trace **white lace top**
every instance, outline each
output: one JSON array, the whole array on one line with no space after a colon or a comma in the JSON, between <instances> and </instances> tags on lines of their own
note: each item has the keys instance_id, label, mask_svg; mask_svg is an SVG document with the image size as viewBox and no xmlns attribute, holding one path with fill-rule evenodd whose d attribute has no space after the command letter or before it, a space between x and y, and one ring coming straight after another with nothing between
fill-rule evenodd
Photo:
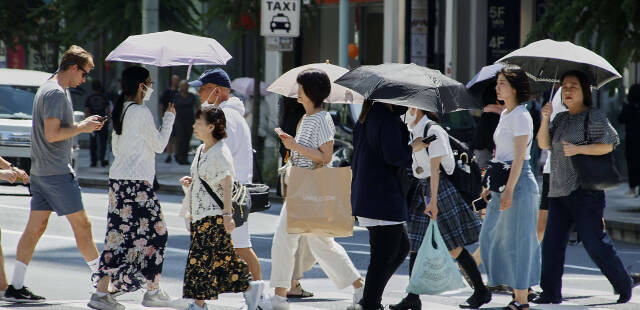
<instances>
[{"instance_id":1,"label":"white lace top","mask_svg":"<svg viewBox=\"0 0 640 310\"><path fill-rule=\"evenodd\" d=\"M196 151L196 155L190 169L190 173L192 177L191 200L191 221L195 222L208 216L214 216L221 215L223 206L218 206L214 199L208 193L200 180L201 177L218 196L224 202L223 196L222 181L225 177L230 176L234 177L234 170L233 161L230 149L223 141L219 141L206 152L200 152L204 149L204 144L200 145Z\"/></svg>"},{"instance_id":2,"label":"white lace top","mask_svg":"<svg viewBox=\"0 0 640 310\"><path fill-rule=\"evenodd\" d=\"M109 178L119 180L145 180L153 184L155 173L155 153L162 153L169 141L175 118L175 114L168 112L164 114L161 130L157 129L150 109L144 104L137 104L133 102L125 102L124 107L131 105L126 111L124 117L121 135L117 135L114 130L112 134L112 151L114 156L114 160L109 171Z\"/></svg>"}]
</instances>

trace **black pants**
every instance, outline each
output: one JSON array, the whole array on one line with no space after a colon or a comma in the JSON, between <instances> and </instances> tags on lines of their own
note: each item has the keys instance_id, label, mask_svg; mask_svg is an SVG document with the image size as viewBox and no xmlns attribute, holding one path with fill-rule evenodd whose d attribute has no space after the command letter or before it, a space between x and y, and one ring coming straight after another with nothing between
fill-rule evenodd
<instances>
[{"instance_id":1,"label":"black pants","mask_svg":"<svg viewBox=\"0 0 640 310\"><path fill-rule=\"evenodd\" d=\"M193 123L187 122L182 123L178 123L174 126L175 134L175 151L174 153L176 161L181 162L187 162L188 159L189 145L193 132Z\"/></svg>"},{"instance_id":2,"label":"black pants","mask_svg":"<svg viewBox=\"0 0 640 310\"><path fill-rule=\"evenodd\" d=\"M575 225L585 248L590 257L617 291L621 293L629 293L632 287L631 279L623 263L618 255L613 243L606 231L602 219L605 206L605 192L599 191L578 189L568 196L549 198L549 214L544 239L542 243L542 270L540 286L543 290L542 296L554 300L561 300L562 277L564 269L565 254L571 228Z\"/></svg>"},{"instance_id":3,"label":"black pants","mask_svg":"<svg viewBox=\"0 0 640 310\"><path fill-rule=\"evenodd\" d=\"M95 132L90 134L90 153L91 163L94 164L100 161L104 161L105 159L107 143L108 135L108 129L106 123L101 130Z\"/></svg>"},{"instance_id":4,"label":"black pants","mask_svg":"<svg viewBox=\"0 0 640 310\"><path fill-rule=\"evenodd\" d=\"M361 304L364 310L377 309L381 303L383 292L390 278L404 261L409 251L410 246L407 231L402 223L397 225L367 227L370 239L370 261L365 282L363 297Z\"/></svg>"}]
</instances>

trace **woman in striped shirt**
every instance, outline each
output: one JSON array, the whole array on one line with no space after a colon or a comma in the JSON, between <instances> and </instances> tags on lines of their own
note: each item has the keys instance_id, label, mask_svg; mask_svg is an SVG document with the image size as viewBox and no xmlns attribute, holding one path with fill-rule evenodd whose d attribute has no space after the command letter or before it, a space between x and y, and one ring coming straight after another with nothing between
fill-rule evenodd
<instances>
[{"instance_id":1,"label":"woman in striped shirt","mask_svg":"<svg viewBox=\"0 0 640 310\"><path fill-rule=\"evenodd\" d=\"M302 118L295 138L285 134L281 135L282 142L287 149L291 151L291 159L293 166L311 169L329 163L333 152L333 142L335 130L331 116L327 111L323 111L321 105L328 96L331 89L331 83L325 72L315 69L308 69L298 74L297 81L299 85L298 101L305 109L306 114ZM294 270L296 252L302 235L287 233L286 199L281 211L280 218L273 241L271 255L273 262L271 276L271 286L275 287L275 295L273 301L273 310L289 309L286 299L286 293L289 288ZM364 281L343 248L332 237L305 235L308 245L314 257L329 277L340 290L352 284L355 290L354 297L354 303L358 302L362 296Z\"/></svg>"}]
</instances>

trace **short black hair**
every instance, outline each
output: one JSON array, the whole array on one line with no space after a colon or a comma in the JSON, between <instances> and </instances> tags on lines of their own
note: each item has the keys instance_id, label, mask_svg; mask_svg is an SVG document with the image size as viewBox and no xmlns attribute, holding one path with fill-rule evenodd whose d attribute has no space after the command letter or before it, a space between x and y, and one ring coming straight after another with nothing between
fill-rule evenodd
<instances>
[{"instance_id":1,"label":"short black hair","mask_svg":"<svg viewBox=\"0 0 640 310\"><path fill-rule=\"evenodd\" d=\"M227 137L226 128L226 118L222 109L218 108L213 105L203 105L201 109L196 112L196 118L201 118L208 124L214 125L214 129L212 133L213 138L219 141Z\"/></svg>"},{"instance_id":2,"label":"short black hair","mask_svg":"<svg viewBox=\"0 0 640 310\"><path fill-rule=\"evenodd\" d=\"M325 72L321 70L312 68L304 70L298 74L296 81L302 88L306 96L314 103L314 107L318 107L322 105L323 101L328 97L331 91L331 82L329 78Z\"/></svg>"},{"instance_id":3,"label":"short black hair","mask_svg":"<svg viewBox=\"0 0 640 310\"><path fill-rule=\"evenodd\" d=\"M591 89L591 84L590 86L589 78L584 73L580 71L574 70L575 71L570 71L563 74L560 80L561 83L567 77L571 76L576 77L579 81L583 96L583 104L588 107L591 107L593 104Z\"/></svg>"},{"instance_id":4,"label":"short black hair","mask_svg":"<svg viewBox=\"0 0 640 310\"><path fill-rule=\"evenodd\" d=\"M496 79L501 73L509 83L511 87L516 90L516 97L520 104L521 104L529 100L531 92L528 78L525 72L521 69L512 68L512 69L503 68L496 75Z\"/></svg>"}]
</instances>

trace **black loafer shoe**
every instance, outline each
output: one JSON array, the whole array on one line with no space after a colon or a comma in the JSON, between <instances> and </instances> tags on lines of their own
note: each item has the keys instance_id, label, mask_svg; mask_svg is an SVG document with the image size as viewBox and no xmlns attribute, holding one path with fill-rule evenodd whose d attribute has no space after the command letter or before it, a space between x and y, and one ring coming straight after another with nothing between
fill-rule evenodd
<instances>
[{"instance_id":1,"label":"black loafer shoe","mask_svg":"<svg viewBox=\"0 0 640 310\"><path fill-rule=\"evenodd\" d=\"M393 310L421 310L421 300L418 298L408 298L408 296L404 298L397 304L393 305L389 305L389 308Z\"/></svg>"},{"instance_id":2,"label":"black loafer shoe","mask_svg":"<svg viewBox=\"0 0 640 310\"><path fill-rule=\"evenodd\" d=\"M563 301L559 300L555 300L547 298L542 295L541 295L530 302L537 304L559 304Z\"/></svg>"},{"instance_id":3,"label":"black loafer shoe","mask_svg":"<svg viewBox=\"0 0 640 310\"><path fill-rule=\"evenodd\" d=\"M491 292L487 290L485 293L477 293L479 294L474 293L472 296L467 299L465 304L460 304L459 307L463 309L477 309L481 307L481 306L490 302L492 298L492 296Z\"/></svg>"}]
</instances>

